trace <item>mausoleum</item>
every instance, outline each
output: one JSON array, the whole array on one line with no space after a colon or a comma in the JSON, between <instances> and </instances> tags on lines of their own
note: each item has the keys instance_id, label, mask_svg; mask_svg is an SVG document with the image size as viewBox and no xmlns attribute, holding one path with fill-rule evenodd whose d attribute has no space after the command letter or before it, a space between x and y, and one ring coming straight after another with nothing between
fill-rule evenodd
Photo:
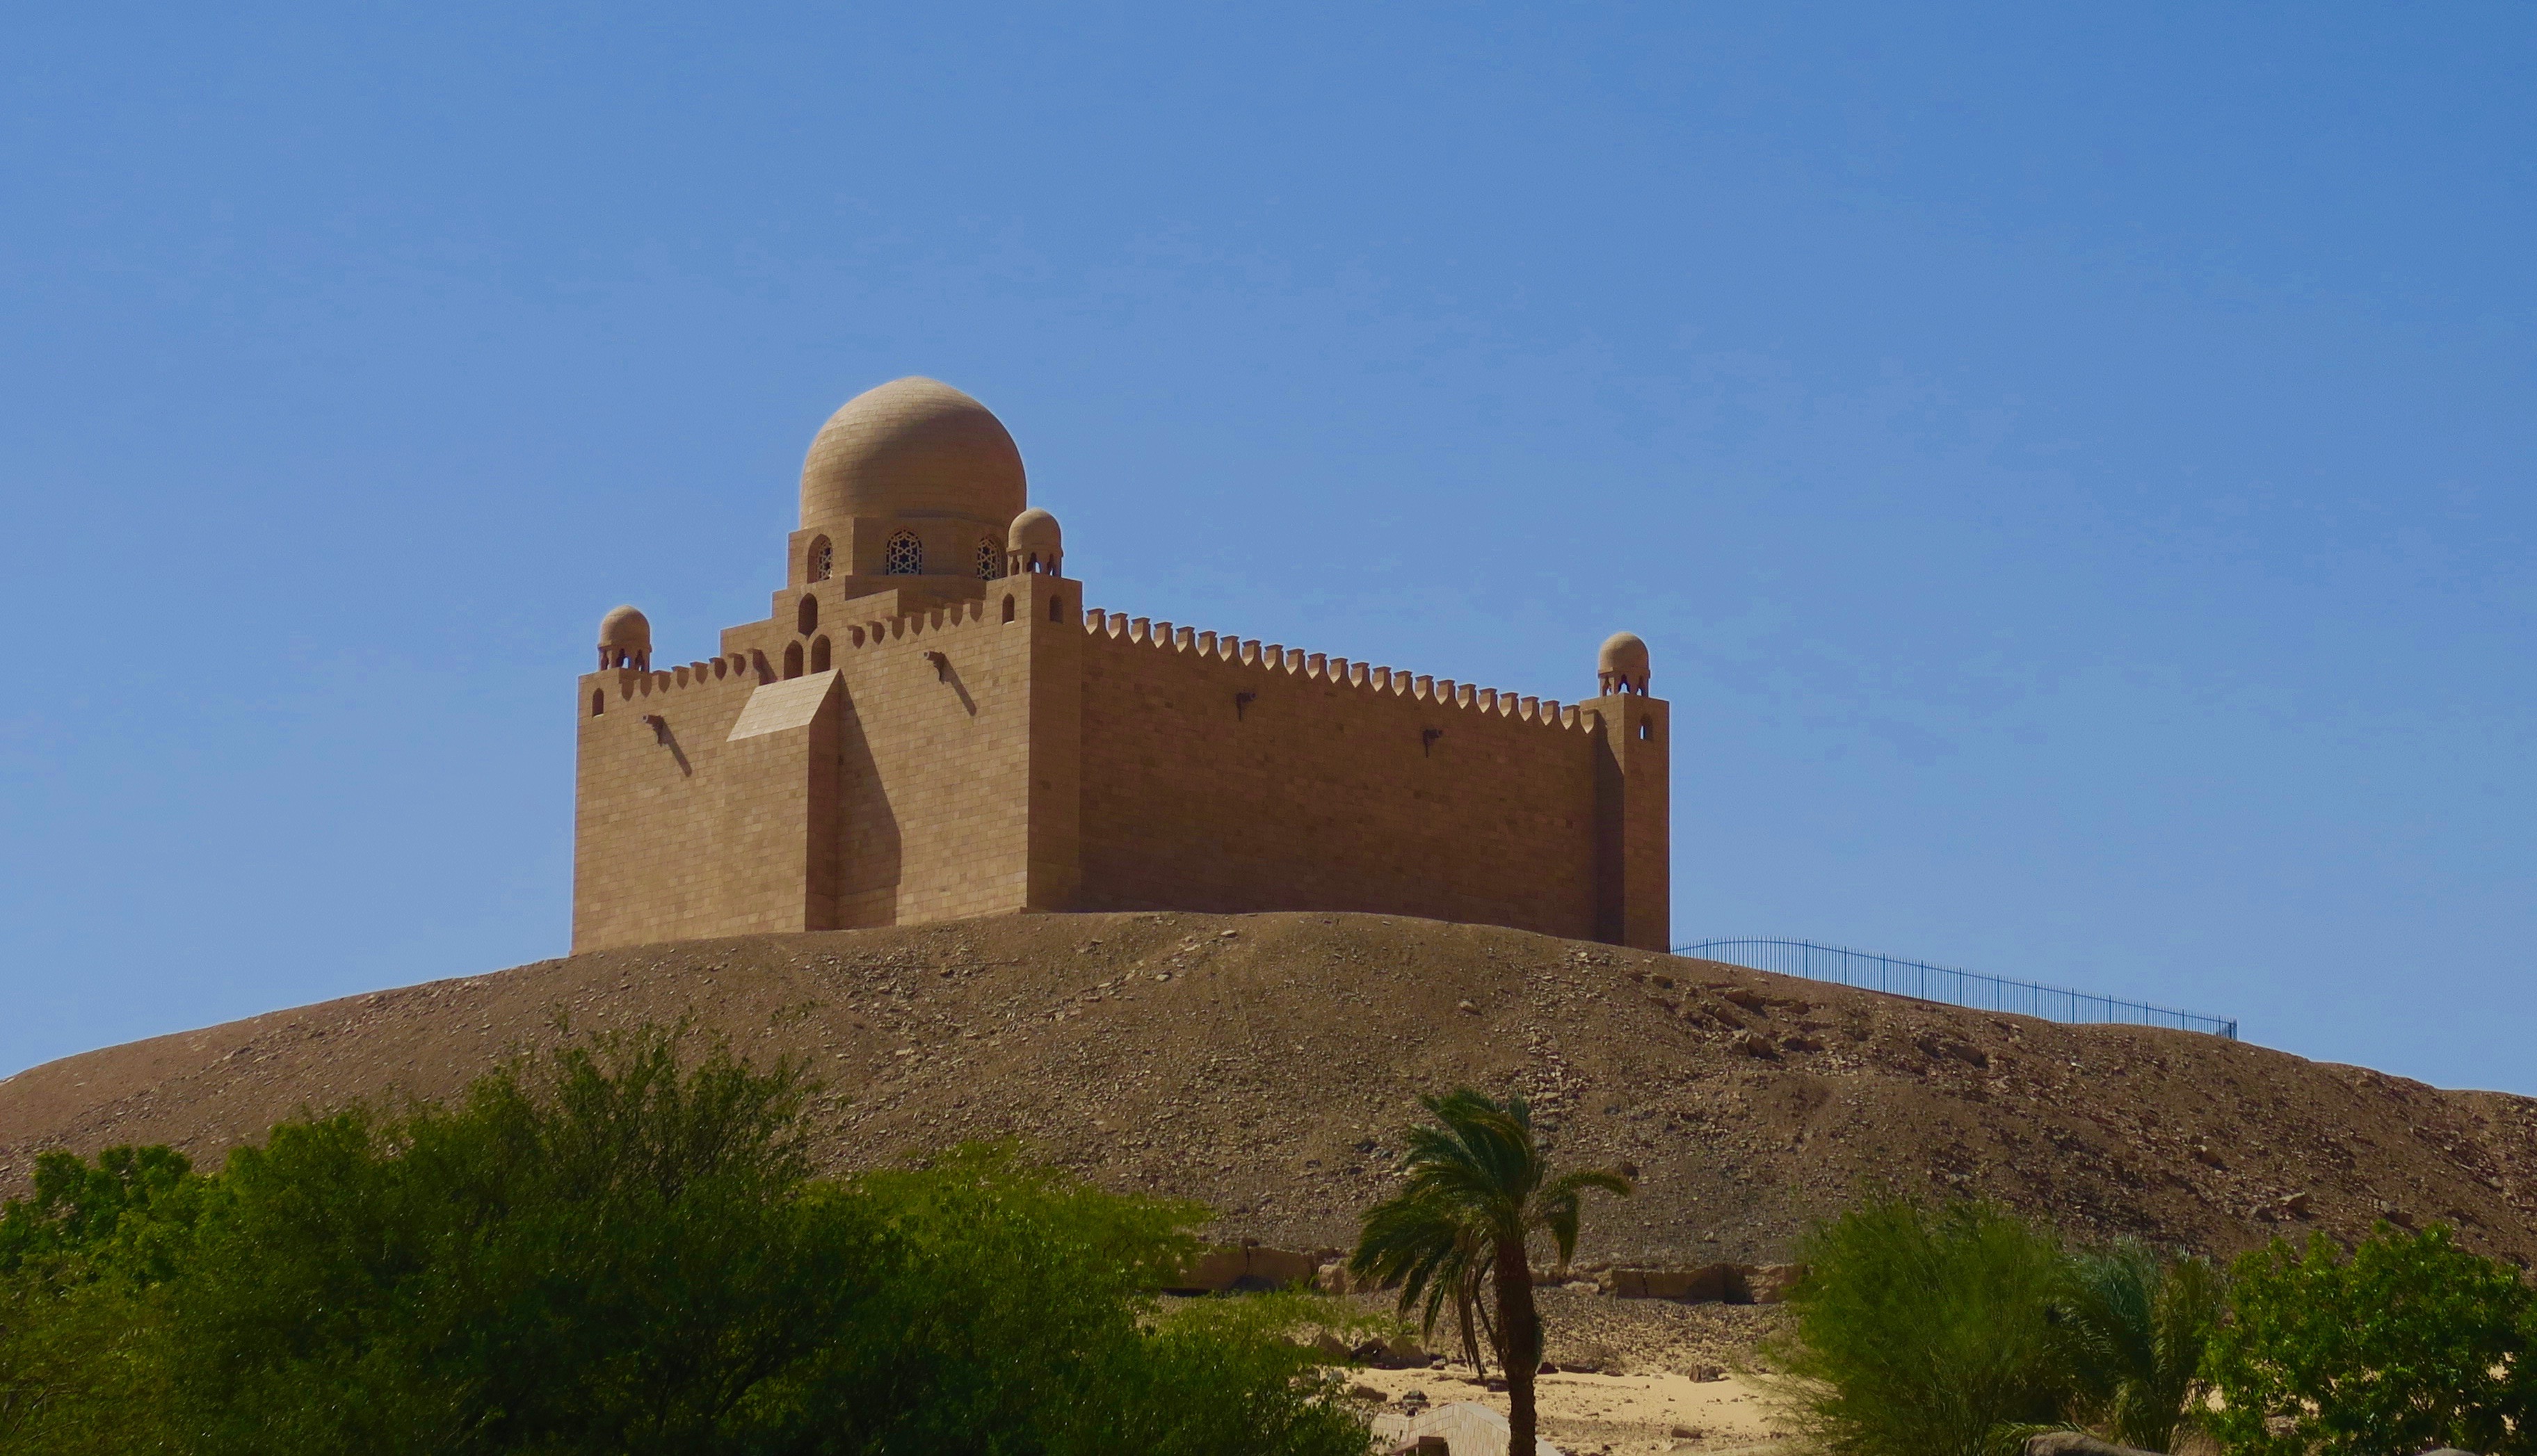
<instances>
[{"instance_id":1,"label":"mausoleum","mask_svg":"<svg viewBox=\"0 0 2537 1456\"><path fill-rule=\"evenodd\" d=\"M621 605L601 621L597 668L579 680L574 950L694 937L883 925L1032 911L1363 911L1498 924L1662 951L1668 942L1668 705L1651 696L1647 646L1626 632L1600 645L1594 697L1567 704L1085 605L1083 584L1067 575L1059 520L1029 503L1022 454L993 412L949 385L908 377L857 396L813 439L800 481L800 513L767 618L723 630L714 658L659 667L645 614Z\"/></svg>"}]
</instances>

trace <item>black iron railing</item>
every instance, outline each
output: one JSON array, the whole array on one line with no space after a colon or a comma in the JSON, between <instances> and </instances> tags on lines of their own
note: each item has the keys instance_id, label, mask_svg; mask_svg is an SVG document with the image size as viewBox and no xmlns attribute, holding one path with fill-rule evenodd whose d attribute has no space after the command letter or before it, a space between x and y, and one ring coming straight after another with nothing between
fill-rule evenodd
<instances>
[{"instance_id":1,"label":"black iron railing","mask_svg":"<svg viewBox=\"0 0 2537 1456\"><path fill-rule=\"evenodd\" d=\"M2238 1040L2240 1026L2235 1019L2215 1017L2125 999L1799 940L1756 938L1710 939L1675 948L1675 953L1776 973L1986 1010L2024 1014L2066 1023L2118 1023L2171 1027Z\"/></svg>"}]
</instances>

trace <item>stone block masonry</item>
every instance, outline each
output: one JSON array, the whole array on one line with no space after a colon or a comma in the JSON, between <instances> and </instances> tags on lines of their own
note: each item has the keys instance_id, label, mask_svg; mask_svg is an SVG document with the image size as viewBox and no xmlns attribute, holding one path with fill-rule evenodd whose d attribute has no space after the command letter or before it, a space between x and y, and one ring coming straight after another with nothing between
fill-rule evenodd
<instances>
[{"instance_id":1,"label":"stone block masonry","mask_svg":"<svg viewBox=\"0 0 2537 1456\"><path fill-rule=\"evenodd\" d=\"M649 620L622 606L602 623L599 669L579 680L574 950L750 932L880 926L1029 910L1368 911L1515 927L1662 951L1667 938L1667 705L1648 695L1647 649L1627 633L1607 640L1597 661L1598 696L1570 706L1084 608L1053 516L1025 507L1019 454L984 406L933 381L901 380L851 401L822 430L805 467L802 527L786 539L786 583L766 619L726 630L714 660L653 670Z\"/></svg>"},{"instance_id":2,"label":"stone block masonry","mask_svg":"<svg viewBox=\"0 0 2537 1456\"><path fill-rule=\"evenodd\" d=\"M1630 855L1655 855L1640 873L1662 875L1663 837L1631 836L1633 798L1655 797L1637 816L1662 824L1664 704L1619 693L1571 708L1302 652L1094 613L1083 669L1082 909L1245 911L1316 909L1386 912L1629 943ZM1660 906L1635 928L1659 950L1668 928Z\"/></svg>"}]
</instances>

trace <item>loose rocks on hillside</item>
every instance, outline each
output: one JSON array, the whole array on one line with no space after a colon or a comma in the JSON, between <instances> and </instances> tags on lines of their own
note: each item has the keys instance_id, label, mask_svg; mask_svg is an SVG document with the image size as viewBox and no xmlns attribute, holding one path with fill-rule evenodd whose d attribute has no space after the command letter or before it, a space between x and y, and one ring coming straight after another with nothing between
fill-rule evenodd
<instances>
[{"instance_id":1,"label":"loose rocks on hillside","mask_svg":"<svg viewBox=\"0 0 2537 1456\"><path fill-rule=\"evenodd\" d=\"M2123 1233L2223 1252L2316 1228L2349 1239L2376 1219L2456 1224L2468 1245L2523 1261L2537 1250L2537 1105L2513 1096L2456 1092L2194 1034L2135 1027L2067 1027L1517 931L1372 915L1022 916L914 927L689 942L594 954L330 1002L67 1058L0 1082L0 1193L22 1192L35 1151L167 1141L207 1164L278 1119L354 1101L449 1096L505 1054L605 1029L690 1015L750 1058L801 1058L826 1083L813 1110L818 1155L831 1170L888 1162L965 1138L1013 1138L1107 1186L1203 1199L1223 1213L1214 1236L1299 1250L1348 1244L1361 1210L1391 1191L1417 1096L1463 1085L1528 1094L1559 1160L1638 1171L1636 1197L1594 1201L1578 1263L1658 1269L1785 1262L1800 1230L1874 1185L1929 1196L1984 1194L2088 1234Z\"/></svg>"}]
</instances>

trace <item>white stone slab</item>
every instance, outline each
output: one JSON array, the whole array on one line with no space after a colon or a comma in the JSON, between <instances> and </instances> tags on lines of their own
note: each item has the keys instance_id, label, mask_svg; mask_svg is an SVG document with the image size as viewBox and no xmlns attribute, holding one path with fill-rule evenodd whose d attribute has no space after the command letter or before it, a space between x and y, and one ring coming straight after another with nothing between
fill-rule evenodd
<instances>
[{"instance_id":1,"label":"white stone slab","mask_svg":"<svg viewBox=\"0 0 2537 1456\"><path fill-rule=\"evenodd\" d=\"M763 684L754 689L727 737L728 742L809 726L839 681L840 673L833 669L797 678Z\"/></svg>"}]
</instances>

